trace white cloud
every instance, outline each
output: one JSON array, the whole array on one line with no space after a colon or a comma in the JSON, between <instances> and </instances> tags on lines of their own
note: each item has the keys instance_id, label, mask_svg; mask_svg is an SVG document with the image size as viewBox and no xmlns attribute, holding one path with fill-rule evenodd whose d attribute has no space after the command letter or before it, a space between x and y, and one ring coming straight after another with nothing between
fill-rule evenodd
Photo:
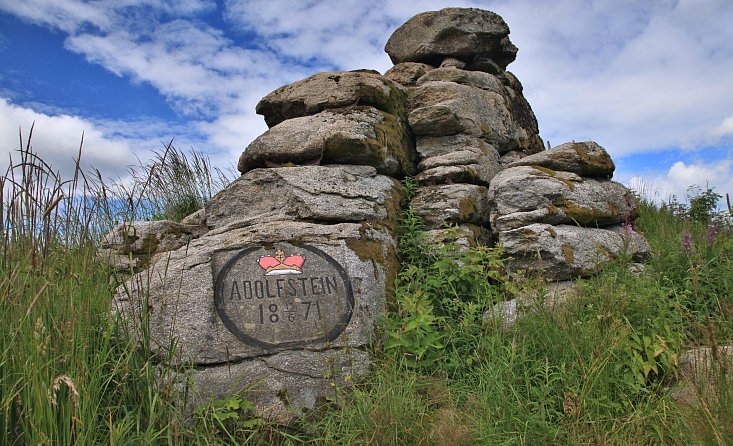
<instances>
[{"instance_id":1,"label":"white cloud","mask_svg":"<svg viewBox=\"0 0 733 446\"><path fill-rule=\"evenodd\" d=\"M733 135L733 114L722 121L722 122L718 127L713 133L719 137L729 136Z\"/></svg>"},{"instance_id":2,"label":"white cloud","mask_svg":"<svg viewBox=\"0 0 733 446\"><path fill-rule=\"evenodd\" d=\"M690 192L688 188L697 186L702 192L709 187L722 196L726 193L733 194L733 161L729 159L710 163L698 161L687 164L681 161L675 163L665 172L654 175L634 176L629 183L631 188L641 192L648 197L660 202L667 202L672 196L676 196L678 200L685 201Z\"/></svg>"},{"instance_id":3,"label":"white cloud","mask_svg":"<svg viewBox=\"0 0 733 446\"><path fill-rule=\"evenodd\" d=\"M59 29L68 33L73 32L84 24L88 24L97 27L105 28L111 24L110 18L103 10L96 5L74 0L29 0L20 2L11 0L0 0L0 8L5 10L36 24Z\"/></svg>"},{"instance_id":4,"label":"white cloud","mask_svg":"<svg viewBox=\"0 0 733 446\"><path fill-rule=\"evenodd\" d=\"M39 25L55 28L70 34L75 33L87 26L91 26L98 30L107 31L118 26L126 21L127 15L136 8L146 8L144 14L138 14L133 18L137 21L142 21L161 14L165 14L178 17L188 17L200 13L217 9L214 0L99 0L92 2L77 0L26 0L22 1L8 0L0 0L0 8L26 20Z\"/></svg>"},{"instance_id":5,"label":"white cloud","mask_svg":"<svg viewBox=\"0 0 733 446\"><path fill-rule=\"evenodd\" d=\"M91 34L82 34L69 37L65 45L71 50L85 55L90 62L99 64L120 76L129 76L134 82L146 82L153 86L181 113L195 117L202 116L215 117L219 112L231 110L233 104L243 91L249 94L253 91L264 94L280 85L278 74L267 77L270 70L275 73L284 71L280 62L270 54L236 47L218 31L210 27L181 20L160 25L150 32L142 35L133 35L124 29L102 36ZM254 110L254 103L249 103L250 110Z\"/></svg>"},{"instance_id":6,"label":"white cloud","mask_svg":"<svg viewBox=\"0 0 733 446\"><path fill-rule=\"evenodd\" d=\"M539 119L542 136L556 144L569 140L595 139L615 156L679 146L692 149L718 143L712 131L733 109L733 95L728 80L733 69L733 31L728 22L733 13L733 3L727 0L638 2L634 1L604 1L588 2L577 0L542 5L543 14L531 14L538 4L533 2L513 2L497 8L513 28L512 37L520 49L519 58L511 67L525 85L525 91Z\"/></svg>"},{"instance_id":7,"label":"white cloud","mask_svg":"<svg viewBox=\"0 0 733 446\"><path fill-rule=\"evenodd\" d=\"M82 164L86 171L94 167L110 175L122 175L126 166L135 159L128 140L109 138L96 126L91 122L78 117L67 115L51 116L12 104L0 98L0 164L5 171L10 154L17 161L17 155L13 153L19 148L19 133L26 144L32 124L34 128L31 144L35 152L54 168L60 171L63 178L69 178L74 168L74 160L78 155L82 134L84 138L82 157Z\"/></svg>"},{"instance_id":8,"label":"white cloud","mask_svg":"<svg viewBox=\"0 0 733 446\"><path fill-rule=\"evenodd\" d=\"M341 69L373 69L383 72L390 68L392 64L383 49L388 38L394 30L412 16L423 11L440 9L446 6L445 2L434 0L411 2L380 0L367 2L360 0L332 0L295 2L287 0L228 0L226 4L226 18L234 25L256 33L260 37L261 43L282 57L293 58L303 64L313 63L322 70L332 66ZM450 6L478 6L478 1L453 1Z\"/></svg>"}]
</instances>

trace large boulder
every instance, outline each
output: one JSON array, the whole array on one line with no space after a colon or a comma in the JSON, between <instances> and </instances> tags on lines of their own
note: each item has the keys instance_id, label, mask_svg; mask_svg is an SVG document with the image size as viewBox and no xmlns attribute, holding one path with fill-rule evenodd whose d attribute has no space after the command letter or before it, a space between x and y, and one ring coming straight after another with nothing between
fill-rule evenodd
<instances>
[{"instance_id":1,"label":"large boulder","mask_svg":"<svg viewBox=\"0 0 733 446\"><path fill-rule=\"evenodd\" d=\"M534 154L508 164L508 167L523 166L539 166L553 170L572 172L584 177L611 178L615 169L615 165L607 151L595 142L588 141L586 142L574 142L562 144L551 149Z\"/></svg>"},{"instance_id":2,"label":"large boulder","mask_svg":"<svg viewBox=\"0 0 733 446\"><path fill-rule=\"evenodd\" d=\"M302 347L317 349L367 345L372 339L374 326L385 305L385 300L398 268L395 241L387 229L369 224L345 223L332 225L287 221L270 221L259 225L235 229L213 231L193 241L187 246L163 255L145 271L129 279L127 285L119 288L115 297L116 307L126 315L139 315L143 304L147 304L151 345L154 352L165 352L171 345L175 345L175 362L207 365L260 356L293 348L293 339L304 339ZM320 301L321 321L332 323L328 318L344 309L336 306L346 304L326 292L329 288L340 289L342 277L347 278L353 297L350 319L334 339L320 337L315 326L301 333L273 332L253 333L261 342L242 341L237 332L230 329L218 314L221 307L233 301L249 306L244 310L254 310L252 322L261 324L255 303L284 303L277 312L281 318L286 317L284 305L305 302L309 299ZM287 256L299 255L305 258L302 275L269 275L255 260L265 256L274 256L279 249ZM238 265L225 269L242 251L256 246L251 265ZM330 262L318 260L317 254L303 246L323 252L341 267L344 276L327 271ZM228 272L219 279L221 296L215 296L215 286L223 271ZM314 268L315 281L311 282L308 268ZM248 326L241 325L239 331L250 330ZM328 276L328 281L321 281L322 276ZM337 283L330 279L336 274ZM225 302L216 302L222 296Z\"/></svg>"},{"instance_id":3,"label":"large boulder","mask_svg":"<svg viewBox=\"0 0 733 446\"><path fill-rule=\"evenodd\" d=\"M315 114L324 110L357 105L371 106L388 113L400 116L404 114L405 93L399 85L375 71L367 70L323 72L277 89L260 100L256 107L256 112L264 116L268 126L272 127L285 120Z\"/></svg>"},{"instance_id":4,"label":"large boulder","mask_svg":"<svg viewBox=\"0 0 733 446\"><path fill-rule=\"evenodd\" d=\"M467 64L467 68L491 70L503 69L516 58L517 49L509 40L509 28L501 17L493 12L470 8L446 8L441 10L422 13L411 18L392 34L385 47L393 63L412 62L420 62L438 66L447 58L455 58Z\"/></svg>"},{"instance_id":5,"label":"large boulder","mask_svg":"<svg viewBox=\"0 0 733 446\"><path fill-rule=\"evenodd\" d=\"M564 225L554 225L536 223L516 229L499 233L499 240L503 246L509 268L514 273L532 273L539 274L548 281L568 280L577 277L585 277L594 275L600 270L601 266L625 254L635 261L645 260L650 255L650 247L642 235L638 234L627 226L618 226L601 229Z\"/></svg>"},{"instance_id":6,"label":"large boulder","mask_svg":"<svg viewBox=\"0 0 733 446\"><path fill-rule=\"evenodd\" d=\"M463 134L441 137L422 137L417 140L416 149L421 159L418 165L418 174L416 178L420 184L459 183L467 183L488 185L492 179L500 170L499 155L494 147L479 138Z\"/></svg>"},{"instance_id":7,"label":"large boulder","mask_svg":"<svg viewBox=\"0 0 733 446\"><path fill-rule=\"evenodd\" d=\"M331 223L352 222L375 222L381 224L392 224L398 214L402 195L399 183L395 180L377 173L373 167L365 166L334 165L330 166L309 166L256 169L248 172L230 184L207 203L206 208L208 226L214 228L220 228L233 224L240 226L249 225L265 225L274 220L296 220Z\"/></svg>"},{"instance_id":8,"label":"large boulder","mask_svg":"<svg viewBox=\"0 0 733 446\"><path fill-rule=\"evenodd\" d=\"M533 152L542 150L542 140L538 137L536 127L525 128L519 125L519 121L515 121L507 105L506 99L498 93L452 82L432 81L415 88L408 103L409 111L408 119L415 136L448 136L460 133L478 137L492 144L501 153L513 150L523 150Z\"/></svg>"},{"instance_id":9,"label":"large boulder","mask_svg":"<svg viewBox=\"0 0 733 446\"><path fill-rule=\"evenodd\" d=\"M450 184L446 185L432 185L421 187L413 198L410 205L416 214L422 218L424 224L427 229L438 229L453 224L471 223L481 225L488 220L488 210L487 189L483 186L468 184Z\"/></svg>"},{"instance_id":10,"label":"large boulder","mask_svg":"<svg viewBox=\"0 0 733 446\"><path fill-rule=\"evenodd\" d=\"M537 166L521 166L505 169L495 176L489 188L490 213L491 228L496 232L514 229L534 223L567 224L596 227L634 221L638 216L639 209L638 202L632 192L622 184L612 181L583 178L574 173L557 171Z\"/></svg>"},{"instance_id":11,"label":"large boulder","mask_svg":"<svg viewBox=\"0 0 733 446\"><path fill-rule=\"evenodd\" d=\"M324 111L314 115L286 120L273 127L253 141L240 156L238 168L242 174L255 168L300 165L323 164L353 164L373 166L382 174L397 177L413 172L413 143L405 128L396 116L371 107L357 106L341 109Z\"/></svg>"},{"instance_id":12,"label":"large boulder","mask_svg":"<svg viewBox=\"0 0 733 446\"><path fill-rule=\"evenodd\" d=\"M172 363L196 365L192 376L194 401L200 403L224 396L228 390L242 390L247 398L256 403L260 415L285 421L331 396L338 388L361 379L369 368L369 355L365 350L374 340L374 329L383 312L399 267L395 241L388 229L367 223L320 224L301 222L264 220L259 224L236 229L228 228L215 229L183 248L163 255L148 270L132 277L115 295L116 309L135 330L141 314L146 313L149 324L147 331L152 351L165 358L172 347Z\"/></svg>"},{"instance_id":13,"label":"large boulder","mask_svg":"<svg viewBox=\"0 0 733 446\"><path fill-rule=\"evenodd\" d=\"M525 129L531 136L532 142L522 145L522 149L528 154L538 152L543 149L542 142L538 135L539 129L536 118L528 102L522 92L523 88L521 84L512 73L507 72L497 75L474 71L469 71L453 68L438 68L427 73L417 80L416 86L435 81L450 82L477 88L502 95L505 104L514 123L518 128Z\"/></svg>"}]
</instances>

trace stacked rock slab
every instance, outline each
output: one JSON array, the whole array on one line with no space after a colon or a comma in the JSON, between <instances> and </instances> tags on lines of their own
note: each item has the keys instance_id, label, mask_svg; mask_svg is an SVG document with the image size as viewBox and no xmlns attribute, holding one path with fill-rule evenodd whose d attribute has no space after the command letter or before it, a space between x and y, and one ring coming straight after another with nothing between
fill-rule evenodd
<instances>
[{"instance_id":1,"label":"stacked rock slab","mask_svg":"<svg viewBox=\"0 0 733 446\"><path fill-rule=\"evenodd\" d=\"M574 142L561 145L549 150L529 156L510 164L507 168L495 176L489 188L491 227L509 257L510 268L516 272L541 272L544 278L550 280L563 280L595 274L601 265L626 253L634 260L643 260L649 253L649 246L643 236L635 232L631 224L639 214L638 201L626 187L610 180L615 167L608 153L598 144L591 142Z\"/></svg>"},{"instance_id":2,"label":"stacked rock slab","mask_svg":"<svg viewBox=\"0 0 733 446\"><path fill-rule=\"evenodd\" d=\"M489 224L487 187L502 168L502 159L514 160L542 150L543 146L534 114L522 93L522 87L515 76L505 70L508 63L514 60L517 50L508 39L509 29L501 17L491 12L475 9L447 8L440 11L422 13L412 18L394 32L384 48L396 65L384 75L408 88L407 116L410 128L416 138L416 148L419 158L416 178L420 186L411 204L437 239L441 238L442 228L455 224L459 225L463 241L473 240L467 244L488 242L487 231Z\"/></svg>"},{"instance_id":3,"label":"stacked rock slab","mask_svg":"<svg viewBox=\"0 0 733 446\"><path fill-rule=\"evenodd\" d=\"M435 239L453 238L465 247L501 241L512 268L559 280L593 274L599 264L625 251L640 259L650 250L644 239L629 228L639 209L628 189L610 180L614 167L606 151L594 143L570 143L545 152L535 117L523 95L521 83L506 68L518 52L508 39L509 29L499 15L476 9L449 8L417 15L395 31L385 47L395 66L383 75L367 70L320 73L271 92L256 107L270 128L249 145L239 159L240 176L181 226L172 222L136 225L115 229L106 242L105 252L114 254L113 262L130 272L129 257L138 271L116 293L117 308L131 323L147 317L152 351L178 365L192 366L190 392L195 405L242 391L265 417L286 421L334 395L338 388L360 380L369 371L369 348L399 268L395 231L403 197L398 180L414 174L420 186L411 204Z\"/></svg>"},{"instance_id":4,"label":"stacked rock slab","mask_svg":"<svg viewBox=\"0 0 733 446\"><path fill-rule=\"evenodd\" d=\"M366 351L399 267L394 232L402 197L398 178L412 172L414 147L406 125L404 88L374 71L321 73L271 92L256 107L271 128L248 146L238 163L242 175L207 203L204 214L208 232L161 256L145 271L130 279L117 295L118 307L126 314L136 314L147 300L153 350L163 354L173 345L176 363L194 365L192 395L196 404L242 391L256 404L260 415L286 421L334 395L338 388L360 380L368 372L369 360Z\"/></svg>"}]
</instances>

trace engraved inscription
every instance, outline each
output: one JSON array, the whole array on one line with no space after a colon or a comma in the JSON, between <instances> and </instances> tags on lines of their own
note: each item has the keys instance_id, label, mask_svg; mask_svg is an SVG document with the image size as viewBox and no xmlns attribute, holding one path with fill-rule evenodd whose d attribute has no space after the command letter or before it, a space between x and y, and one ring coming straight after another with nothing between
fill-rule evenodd
<instances>
[{"instance_id":1,"label":"engraved inscription","mask_svg":"<svg viewBox=\"0 0 733 446\"><path fill-rule=\"evenodd\" d=\"M265 349L279 347L297 347L317 342L332 341L340 335L349 323L353 312L354 300L350 282L343 268L332 258L316 248L307 245L298 247L282 242L273 249L262 247L247 248L234 255L215 275L215 304L217 311L225 326L242 341L250 345Z\"/></svg>"}]
</instances>

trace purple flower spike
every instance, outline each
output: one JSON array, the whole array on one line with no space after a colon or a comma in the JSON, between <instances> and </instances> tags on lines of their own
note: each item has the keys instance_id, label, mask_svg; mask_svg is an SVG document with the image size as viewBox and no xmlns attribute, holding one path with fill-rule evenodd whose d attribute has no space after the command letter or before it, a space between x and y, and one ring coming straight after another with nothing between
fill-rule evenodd
<instances>
[{"instance_id":1,"label":"purple flower spike","mask_svg":"<svg viewBox=\"0 0 733 446\"><path fill-rule=\"evenodd\" d=\"M681 243L682 245L682 249L687 255L691 254L692 250L692 237L689 231L685 230L682 234L682 239Z\"/></svg>"}]
</instances>

